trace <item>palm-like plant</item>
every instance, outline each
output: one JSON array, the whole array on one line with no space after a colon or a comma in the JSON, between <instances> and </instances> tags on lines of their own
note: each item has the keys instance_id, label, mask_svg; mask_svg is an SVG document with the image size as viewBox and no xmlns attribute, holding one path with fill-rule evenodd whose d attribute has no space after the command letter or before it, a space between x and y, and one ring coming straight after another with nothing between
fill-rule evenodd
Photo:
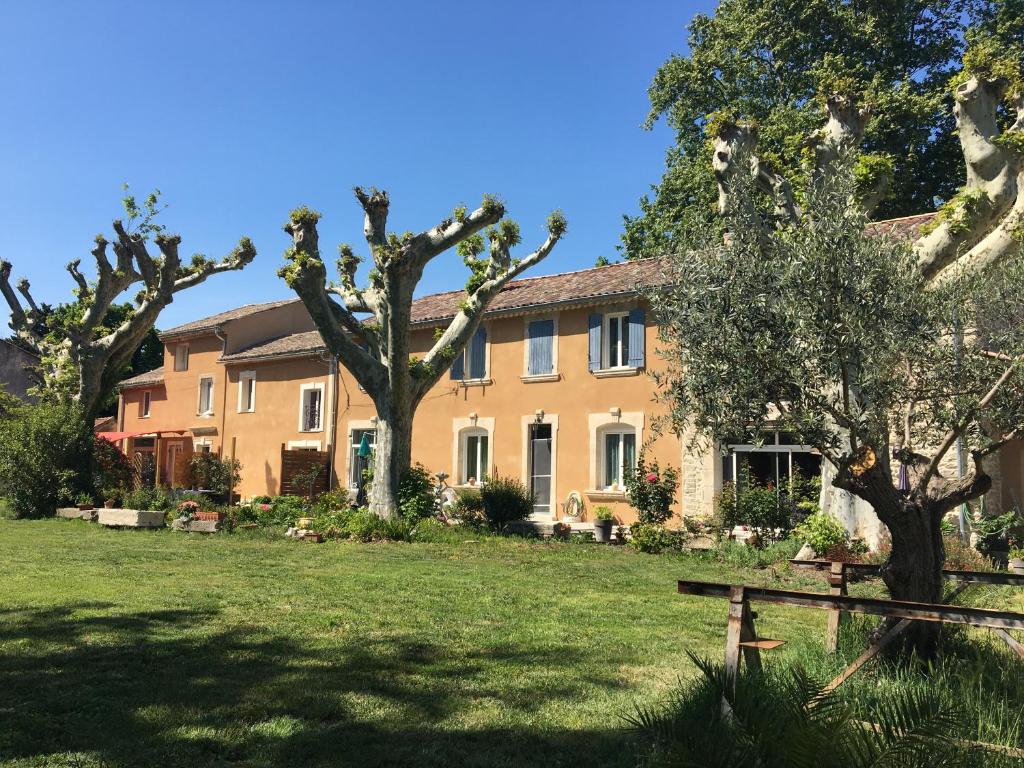
<instances>
[{"instance_id":1,"label":"palm-like plant","mask_svg":"<svg viewBox=\"0 0 1024 768\"><path fill-rule=\"evenodd\" d=\"M972 749L955 737L959 713L944 704L940 698L923 689L888 692L878 699L870 713L864 713L836 692L828 692L799 667L782 672L746 673L734 683L723 667L690 655L702 674L683 684L665 707L639 710L627 720L650 744L645 765L714 768L816 768L825 764L834 768L967 768L1016 764L998 754Z\"/></svg>"}]
</instances>

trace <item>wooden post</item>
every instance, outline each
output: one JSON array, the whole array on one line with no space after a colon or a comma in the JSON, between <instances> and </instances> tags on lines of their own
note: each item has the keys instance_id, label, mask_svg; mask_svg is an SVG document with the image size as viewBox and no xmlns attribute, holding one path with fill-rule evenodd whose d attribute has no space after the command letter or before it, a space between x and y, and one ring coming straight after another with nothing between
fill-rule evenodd
<instances>
[{"instance_id":1,"label":"wooden post","mask_svg":"<svg viewBox=\"0 0 1024 768\"><path fill-rule=\"evenodd\" d=\"M757 638L754 622L755 616L751 610L743 586L732 586L730 596L730 604L728 618L725 661L725 668L732 681L733 691L740 672L741 651L749 669L761 670L760 651L756 644Z\"/></svg>"},{"instance_id":2,"label":"wooden post","mask_svg":"<svg viewBox=\"0 0 1024 768\"><path fill-rule=\"evenodd\" d=\"M829 611L827 624L826 647L827 652L833 653L838 650L839 631L844 613L837 607ZM829 576L829 595L846 595L847 591L845 563L832 561Z\"/></svg>"},{"instance_id":3,"label":"wooden post","mask_svg":"<svg viewBox=\"0 0 1024 768\"><path fill-rule=\"evenodd\" d=\"M740 656L740 644L743 631L743 617L746 604L745 595L745 590L743 586L733 586L730 591L730 603L728 615L725 662L725 671L731 678L733 690L735 690L735 683L739 676Z\"/></svg>"}]
</instances>

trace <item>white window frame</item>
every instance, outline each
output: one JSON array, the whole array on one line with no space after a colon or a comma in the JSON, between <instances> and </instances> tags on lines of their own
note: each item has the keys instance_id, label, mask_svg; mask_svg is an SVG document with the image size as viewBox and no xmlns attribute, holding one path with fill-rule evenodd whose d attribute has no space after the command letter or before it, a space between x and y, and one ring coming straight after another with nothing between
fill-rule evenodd
<instances>
[{"instance_id":1,"label":"white window frame","mask_svg":"<svg viewBox=\"0 0 1024 768\"><path fill-rule=\"evenodd\" d=\"M238 404L237 409L239 413L252 413L255 411L256 397L256 371L240 371L238 382L239 387L238 392ZM251 394L248 408L243 407L245 403L245 397L247 388Z\"/></svg>"},{"instance_id":2,"label":"white window frame","mask_svg":"<svg viewBox=\"0 0 1024 768\"><path fill-rule=\"evenodd\" d=\"M625 484L625 470L623 466L618 467L616 482L609 484L607 480L608 472L607 437L614 435L618 437L620 457L625 455L624 446L626 434L634 438L634 459L639 454L639 447L637 443L637 430L630 425L615 425L599 430L598 448L599 456L599 490L610 491L614 490L619 491L624 490Z\"/></svg>"},{"instance_id":3,"label":"white window frame","mask_svg":"<svg viewBox=\"0 0 1024 768\"><path fill-rule=\"evenodd\" d=\"M587 414L589 439L590 483L588 494L593 497L600 498L607 495L616 499L624 497L624 488L609 492L604 482L605 458L604 435L609 432L626 432L631 430L635 435L636 455L639 456L640 448L644 445L645 425L646 418L644 412L619 412L619 408L611 408L608 412Z\"/></svg>"},{"instance_id":4,"label":"white window frame","mask_svg":"<svg viewBox=\"0 0 1024 768\"><path fill-rule=\"evenodd\" d=\"M482 427L477 426L461 430L460 435L458 470L457 476L459 485L470 485L469 481L470 477L475 478L474 486L482 486L489 475L492 455L492 444L490 433ZM465 474L466 462L468 455L469 438L483 438L488 440L485 466L480 466L479 442L476 459L476 472L472 475Z\"/></svg>"},{"instance_id":5,"label":"white window frame","mask_svg":"<svg viewBox=\"0 0 1024 768\"><path fill-rule=\"evenodd\" d=\"M523 372L520 379L525 383L552 381L560 380L558 361L559 314L548 315L528 316L524 318L523 331ZM552 369L550 373L544 374L530 374L529 369L530 343L529 327L532 322L548 320L553 321L552 356Z\"/></svg>"},{"instance_id":6,"label":"white window frame","mask_svg":"<svg viewBox=\"0 0 1024 768\"><path fill-rule=\"evenodd\" d=\"M777 453L786 455L788 478L793 476L793 454L821 455L819 451L812 446L779 442L785 430L771 429L766 429L765 432L771 432L773 436L773 442L766 442L761 445L753 444L728 444L724 446L726 452L723 456L723 462L728 461L731 466L731 480L725 481L723 476L722 483L731 482L734 488L738 488L738 474L739 454L764 453ZM777 489L782 487L780 479L776 474L775 485Z\"/></svg>"},{"instance_id":7,"label":"white window frame","mask_svg":"<svg viewBox=\"0 0 1024 768\"><path fill-rule=\"evenodd\" d=\"M215 412L215 383L213 375L201 375L198 380L197 405L197 415L206 417L213 416ZM209 406L207 411L202 410L203 391L203 383L209 381Z\"/></svg>"},{"instance_id":8,"label":"white window frame","mask_svg":"<svg viewBox=\"0 0 1024 768\"><path fill-rule=\"evenodd\" d=\"M325 388L324 383L319 382L300 385L300 390L298 424L298 431L304 433L318 433L324 431L324 392ZM319 401L319 410L318 427L315 429L305 429L304 414L306 406L306 401L307 393L318 389L320 394Z\"/></svg>"},{"instance_id":9,"label":"white window frame","mask_svg":"<svg viewBox=\"0 0 1024 768\"><path fill-rule=\"evenodd\" d=\"M174 371L179 372L188 370L189 358L189 347L188 343L180 342L175 346L174 361Z\"/></svg>"},{"instance_id":10,"label":"white window frame","mask_svg":"<svg viewBox=\"0 0 1024 768\"><path fill-rule=\"evenodd\" d=\"M208 438L193 438L193 447L194 453L213 453L211 440Z\"/></svg>"},{"instance_id":11,"label":"white window frame","mask_svg":"<svg viewBox=\"0 0 1024 768\"><path fill-rule=\"evenodd\" d=\"M629 323L629 312L610 312L604 314L602 322L602 370L619 370L632 368L628 363L628 354L624 354L628 345ZM617 351L620 362L615 365L611 365L611 339L610 328L613 320L619 324L619 337Z\"/></svg>"},{"instance_id":12,"label":"white window frame","mask_svg":"<svg viewBox=\"0 0 1024 768\"><path fill-rule=\"evenodd\" d=\"M354 477L357 457L357 452L361 443L361 439L357 442L355 438L356 433L362 433L367 432L373 434L373 440L370 444L371 452L371 465L372 463L372 455L376 447L376 430L375 425L366 426L350 426L349 431L349 445L347 486L353 490L358 490L358 479Z\"/></svg>"},{"instance_id":13,"label":"white window frame","mask_svg":"<svg viewBox=\"0 0 1024 768\"><path fill-rule=\"evenodd\" d=\"M151 412L151 390L144 390L142 394L142 399L140 403L140 418L150 418Z\"/></svg>"}]
</instances>

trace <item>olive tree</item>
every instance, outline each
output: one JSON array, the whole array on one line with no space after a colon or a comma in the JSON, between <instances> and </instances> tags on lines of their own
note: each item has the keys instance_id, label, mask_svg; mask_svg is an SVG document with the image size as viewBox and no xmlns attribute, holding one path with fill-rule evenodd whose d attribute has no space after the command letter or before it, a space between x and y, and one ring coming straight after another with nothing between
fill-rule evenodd
<instances>
[{"instance_id":1,"label":"olive tree","mask_svg":"<svg viewBox=\"0 0 1024 768\"><path fill-rule=\"evenodd\" d=\"M256 252L252 242L246 237L219 263L197 253L184 265L179 255L180 235L167 233L153 220L159 212L158 193L153 193L140 206L131 194L123 201L129 219L113 221L114 241L97 234L91 254L96 264L96 276L90 281L80 269L81 259L70 262L66 268L76 284L74 301L53 310L34 301L28 280L22 278L13 289L10 280L12 264L0 260L0 291L11 310L10 326L22 342L40 356L44 394L75 401L89 423L107 394L152 329L159 314L178 293L201 283L214 274L241 269L254 259ZM129 312L115 302L135 287L139 288ZM151 255L147 243L152 238L161 255ZM114 262L108 257L108 245L114 250Z\"/></svg>"},{"instance_id":2,"label":"olive tree","mask_svg":"<svg viewBox=\"0 0 1024 768\"><path fill-rule=\"evenodd\" d=\"M1024 422L1024 390L1016 376L1024 359L1024 298L1016 287L1024 277L1020 243L998 264L983 271L958 268L935 285L917 250L903 239L867 232L864 209L855 202L856 181L841 157L828 175L819 176L803 195L801 216L787 227L764 226L774 216L760 205L759 179L747 174L736 175L724 186L730 207L730 236L724 244L701 226L688 227L685 246L666 261L667 284L652 294L668 369L664 381L674 427L703 441L749 442L764 429L781 428L793 433L798 442L815 447L833 467L831 483L869 504L891 533L892 549L880 572L895 599L940 602L944 553L940 524L945 513L988 492L992 482L983 461L1019 434ZM967 443L974 467L962 477L946 470L943 462L959 438ZM967 333L959 333L961 317L976 318Z\"/></svg>"},{"instance_id":3,"label":"olive tree","mask_svg":"<svg viewBox=\"0 0 1024 768\"><path fill-rule=\"evenodd\" d=\"M329 283L319 249L317 226L320 214L305 207L294 210L284 228L294 241L285 254L288 263L279 273L304 302L330 353L344 365L375 402L377 417L370 510L389 518L398 508L397 493L402 477L410 469L413 416L421 400L463 350L478 327L490 302L512 279L545 258L566 231L566 221L558 210L547 221L548 236L538 249L521 259L513 259L509 250L520 242L519 226L506 218L504 206L492 197L485 197L480 207L472 212L461 206L430 230L399 235L386 231L389 203L387 192L355 188L355 195L364 212L364 232L373 265L366 285L357 286L356 273L361 260L346 243L339 247L338 271L341 283ZM452 320L438 332L431 348L421 358L411 355L410 332L413 295L428 263L454 246L471 270L465 294ZM486 231L490 252L483 258L484 243L480 233Z\"/></svg>"}]
</instances>

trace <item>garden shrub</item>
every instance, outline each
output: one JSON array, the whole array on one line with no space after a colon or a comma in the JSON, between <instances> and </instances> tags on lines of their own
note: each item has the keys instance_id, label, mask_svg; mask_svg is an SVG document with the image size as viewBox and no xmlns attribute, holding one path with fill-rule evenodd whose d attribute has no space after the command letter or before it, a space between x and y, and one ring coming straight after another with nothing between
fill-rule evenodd
<instances>
[{"instance_id":1,"label":"garden shrub","mask_svg":"<svg viewBox=\"0 0 1024 768\"><path fill-rule=\"evenodd\" d=\"M953 570L976 571L992 571L996 570L992 560L963 540L957 535L943 535L943 539L946 557L944 568Z\"/></svg>"},{"instance_id":2,"label":"garden shrub","mask_svg":"<svg viewBox=\"0 0 1024 768\"><path fill-rule=\"evenodd\" d=\"M434 512L434 482L431 473L422 465L418 463L403 474L398 487L399 514L403 518L410 521L415 521L432 516Z\"/></svg>"},{"instance_id":3,"label":"garden shrub","mask_svg":"<svg viewBox=\"0 0 1024 768\"><path fill-rule=\"evenodd\" d=\"M739 542L725 540L718 543L714 549L702 551L694 551L692 556L734 566L753 568L765 568L787 562L796 555L801 546L800 542L794 538L790 538L768 544L762 548L755 548Z\"/></svg>"},{"instance_id":4,"label":"garden shrub","mask_svg":"<svg viewBox=\"0 0 1024 768\"><path fill-rule=\"evenodd\" d=\"M658 524L649 522L633 524L630 529L631 536L629 543L632 548L638 551L653 554L657 554L665 552L677 552L682 550L687 538L687 533L683 530L669 530Z\"/></svg>"},{"instance_id":5,"label":"garden shrub","mask_svg":"<svg viewBox=\"0 0 1024 768\"><path fill-rule=\"evenodd\" d=\"M199 452L192 455L189 461L189 469L190 481L194 488L210 491L212 496L219 502L231 501L228 496L232 489L236 487L240 481L241 463L236 459L223 459L212 453Z\"/></svg>"},{"instance_id":6,"label":"garden shrub","mask_svg":"<svg viewBox=\"0 0 1024 768\"><path fill-rule=\"evenodd\" d=\"M178 501L173 498L163 489L141 486L123 494L121 502L123 508L127 509L161 511L167 512L176 508Z\"/></svg>"},{"instance_id":7,"label":"garden shrub","mask_svg":"<svg viewBox=\"0 0 1024 768\"><path fill-rule=\"evenodd\" d=\"M449 508L449 514L461 523L477 527L483 526L487 519L484 512L483 498L479 490L474 489L458 490L454 503Z\"/></svg>"},{"instance_id":8,"label":"garden shrub","mask_svg":"<svg viewBox=\"0 0 1024 768\"><path fill-rule=\"evenodd\" d=\"M95 442L91 424L87 423L76 404L47 402L18 408L15 417L0 421L0 495L6 498L17 518L52 516L58 506L72 503L80 493L92 493L92 465Z\"/></svg>"},{"instance_id":9,"label":"garden shrub","mask_svg":"<svg viewBox=\"0 0 1024 768\"><path fill-rule=\"evenodd\" d=\"M808 544L814 551L817 556L824 556L831 550L841 545L849 544L849 536L845 528L836 519L825 513L819 512L810 516L794 529L794 537L802 543Z\"/></svg>"},{"instance_id":10,"label":"garden shrub","mask_svg":"<svg viewBox=\"0 0 1024 768\"><path fill-rule=\"evenodd\" d=\"M639 523L662 525L674 515L671 509L679 479L679 471L672 467L660 468L657 460L647 465L644 451L641 451L635 469L627 471L624 480L627 499L632 507L637 510Z\"/></svg>"},{"instance_id":11,"label":"garden shrub","mask_svg":"<svg viewBox=\"0 0 1024 768\"><path fill-rule=\"evenodd\" d=\"M111 442L98 436L94 438L92 487L94 491L94 500L105 501L110 500L119 501L125 492L134 486L134 472L131 462L120 449Z\"/></svg>"},{"instance_id":12,"label":"garden shrub","mask_svg":"<svg viewBox=\"0 0 1024 768\"><path fill-rule=\"evenodd\" d=\"M385 540L396 541L411 541L414 526L411 522L398 516L388 519L383 518L367 510L358 510L349 515L342 533L345 537L364 542L381 541Z\"/></svg>"},{"instance_id":13,"label":"garden shrub","mask_svg":"<svg viewBox=\"0 0 1024 768\"><path fill-rule=\"evenodd\" d=\"M495 477L482 486L480 492L483 509L488 525L495 530L502 530L511 522L524 519L532 513L534 499L523 483L517 479L509 477Z\"/></svg>"},{"instance_id":14,"label":"garden shrub","mask_svg":"<svg viewBox=\"0 0 1024 768\"><path fill-rule=\"evenodd\" d=\"M733 483L727 483L715 499L714 525L726 535L736 526L747 526L753 534L751 543L758 547L785 538L798 524L819 511L820 478L806 478L797 472L780 488L756 483L747 473L739 488Z\"/></svg>"}]
</instances>

